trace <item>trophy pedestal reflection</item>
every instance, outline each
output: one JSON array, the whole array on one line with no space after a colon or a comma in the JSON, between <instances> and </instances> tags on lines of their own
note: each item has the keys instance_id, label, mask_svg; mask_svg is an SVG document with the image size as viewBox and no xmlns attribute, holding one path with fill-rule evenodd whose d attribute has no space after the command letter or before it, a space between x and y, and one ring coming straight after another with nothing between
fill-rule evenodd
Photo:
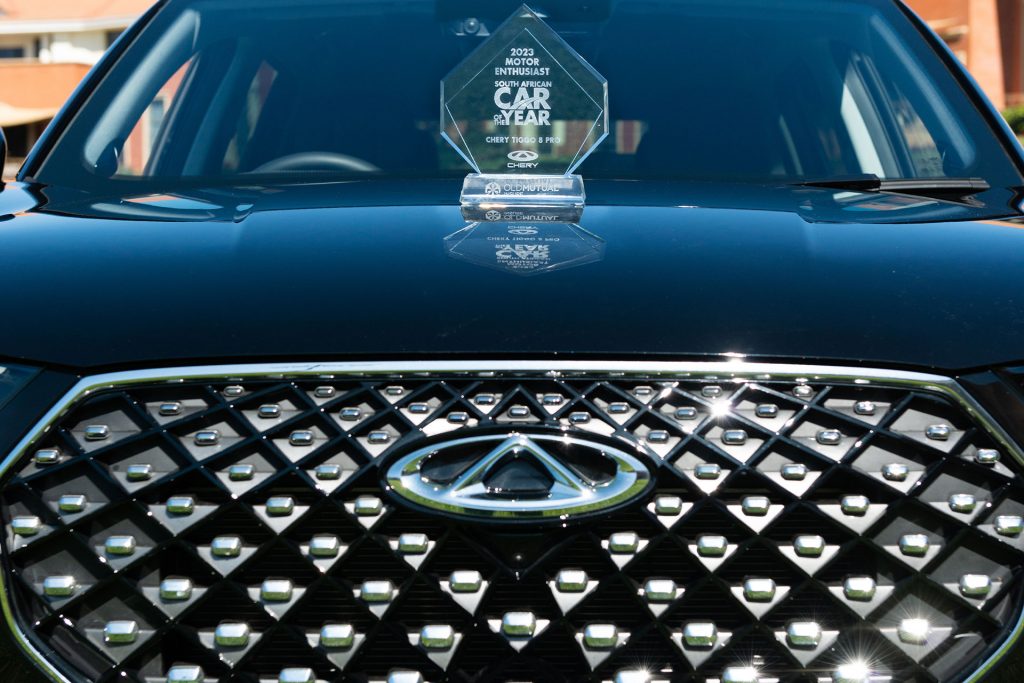
<instances>
[{"instance_id":1,"label":"trophy pedestal reflection","mask_svg":"<svg viewBox=\"0 0 1024 683\"><path fill-rule=\"evenodd\" d=\"M474 223L444 238L445 250L454 259L516 275L525 276L554 272L599 261L604 258L605 241L576 225L565 223L511 223L502 221L490 223Z\"/></svg>"}]
</instances>

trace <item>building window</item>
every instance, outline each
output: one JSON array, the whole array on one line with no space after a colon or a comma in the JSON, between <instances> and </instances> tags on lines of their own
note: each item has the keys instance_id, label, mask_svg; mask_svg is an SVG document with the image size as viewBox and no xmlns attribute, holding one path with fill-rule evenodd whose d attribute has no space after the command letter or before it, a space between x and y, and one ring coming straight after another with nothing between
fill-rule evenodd
<instances>
[{"instance_id":1,"label":"building window","mask_svg":"<svg viewBox=\"0 0 1024 683\"><path fill-rule=\"evenodd\" d=\"M0 59L25 59L25 47L14 47L8 46L6 47L0 46Z\"/></svg>"},{"instance_id":2,"label":"building window","mask_svg":"<svg viewBox=\"0 0 1024 683\"><path fill-rule=\"evenodd\" d=\"M123 31L119 30L106 31L106 47L109 48L119 38Z\"/></svg>"}]
</instances>

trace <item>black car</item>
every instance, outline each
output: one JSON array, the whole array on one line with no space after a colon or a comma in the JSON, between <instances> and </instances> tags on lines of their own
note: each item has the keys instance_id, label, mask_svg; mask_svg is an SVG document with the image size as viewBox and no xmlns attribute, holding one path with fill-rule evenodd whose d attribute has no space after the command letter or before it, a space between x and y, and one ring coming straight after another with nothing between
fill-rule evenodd
<instances>
[{"instance_id":1,"label":"black car","mask_svg":"<svg viewBox=\"0 0 1024 683\"><path fill-rule=\"evenodd\" d=\"M528 8L503 0L162 0L116 43L43 136L19 174L0 194L0 400L3 680L292 683L323 681L690 681L728 683L921 683L1019 680L1024 587L1024 151L942 41L896 0L538 0ZM587 187L564 218L498 200L506 190L544 193L544 149L522 132L545 126L551 149L576 136L587 145L563 152ZM469 93L475 106L498 107L491 123L467 125L450 111L451 78L497 45L521 81L494 80ZM593 99L594 122L560 119L545 53ZM510 15L530 24L537 48L502 42ZM485 181L472 207L469 172L490 164L509 174ZM472 134L491 145L486 158L473 155Z\"/></svg>"}]
</instances>

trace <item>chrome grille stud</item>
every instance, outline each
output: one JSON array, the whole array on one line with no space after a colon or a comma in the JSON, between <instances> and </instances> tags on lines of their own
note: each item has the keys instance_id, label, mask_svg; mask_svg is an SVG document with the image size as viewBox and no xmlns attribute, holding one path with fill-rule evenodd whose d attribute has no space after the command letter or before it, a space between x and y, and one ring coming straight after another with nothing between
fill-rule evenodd
<instances>
[{"instance_id":1,"label":"chrome grille stud","mask_svg":"<svg viewBox=\"0 0 1024 683\"><path fill-rule=\"evenodd\" d=\"M862 663L846 663L840 665L835 671L831 677L832 683L869 683L871 679L871 671L868 666Z\"/></svg>"},{"instance_id":2,"label":"chrome grille stud","mask_svg":"<svg viewBox=\"0 0 1024 683\"><path fill-rule=\"evenodd\" d=\"M216 557L227 558L238 557L241 553L243 545L241 538L234 536L223 536L212 539L211 547L211 554Z\"/></svg>"},{"instance_id":3,"label":"chrome grille stud","mask_svg":"<svg viewBox=\"0 0 1024 683\"><path fill-rule=\"evenodd\" d=\"M482 589L483 581L482 575L478 571L468 570L456 571L451 574L449 580L450 586L453 591L460 593L474 593Z\"/></svg>"},{"instance_id":4,"label":"chrome grille stud","mask_svg":"<svg viewBox=\"0 0 1024 683\"><path fill-rule=\"evenodd\" d=\"M782 478L788 481L803 481L807 476L809 471L806 465L799 463L788 463L783 465L780 471Z\"/></svg>"},{"instance_id":5,"label":"chrome grille stud","mask_svg":"<svg viewBox=\"0 0 1024 683\"><path fill-rule=\"evenodd\" d=\"M683 630L683 637L686 645L693 648L709 648L715 645L718 640L718 631L716 625L711 622L691 622L686 624Z\"/></svg>"},{"instance_id":6,"label":"chrome grille stud","mask_svg":"<svg viewBox=\"0 0 1024 683\"><path fill-rule=\"evenodd\" d=\"M864 416L872 416L876 414L878 407L873 401L857 401L854 406L854 411L857 415Z\"/></svg>"},{"instance_id":7,"label":"chrome grille stud","mask_svg":"<svg viewBox=\"0 0 1024 683\"><path fill-rule=\"evenodd\" d=\"M668 579L651 579L646 582L643 587L643 596L650 602L670 602L674 600L678 597L680 591L675 581Z\"/></svg>"},{"instance_id":8,"label":"chrome grille stud","mask_svg":"<svg viewBox=\"0 0 1024 683\"><path fill-rule=\"evenodd\" d=\"M424 626L420 632L419 639L420 645L426 649L431 650L449 650L455 645L456 634L453 628L449 625L435 625Z\"/></svg>"},{"instance_id":9,"label":"chrome grille stud","mask_svg":"<svg viewBox=\"0 0 1024 683\"><path fill-rule=\"evenodd\" d=\"M296 430L291 433L288 438L289 445L300 447L306 447L311 446L314 442L315 437L312 431L308 430Z\"/></svg>"},{"instance_id":10,"label":"chrome grille stud","mask_svg":"<svg viewBox=\"0 0 1024 683\"><path fill-rule=\"evenodd\" d=\"M257 411L258 417L262 419L275 419L280 417L282 412L279 404L267 404L259 407Z\"/></svg>"},{"instance_id":11,"label":"chrome grille stud","mask_svg":"<svg viewBox=\"0 0 1024 683\"><path fill-rule=\"evenodd\" d=\"M224 621L217 626L214 633L215 645L222 647L245 647L249 642L251 632L247 623L236 621Z\"/></svg>"},{"instance_id":12,"label":"chrome grille stud","mask_svg":"<svg viewBox=\"0 0 1024 683\"><path fill-rule=\"evenodd\" d=\"M894 482L901 482L906 481L910 471L908 466L902 463L890 463L882 467L882 475L886 480Z\"/></svg>"},{"instance_id":13,"label":"chrome grille stud","mask_svg":"<svg viewBox=\"0 0 1024 683\"><path fill-rule=\"evenodd\" d=\"M841 503L841 507L843 514L853 516L863 515L869 510L870 502L866 496L860 495L849 495L842 498Z\"/></svg>"},{"instance_id":14,"label":"chrome grille stud","mask_svg":"<svg viewBox=\"0 0 1024 683\"><path fill-rule=\"evenodd\" d=\"M988 575L978 574L965 574L959 578L959 590L963 596L973 598L979 598L988 596L992 588L992 583L991 579Z\"/></svg>"},{"instance_id":15,"label":"chrome grille stud","mask_svg":"<svg viewBox=\"0 0 1024 683\"><path fill-rule=\"evenodd\" d=\"M927 640L931 628L928 620L917 618L910 618L901 620L898 630L899 639L904 643L916 645L924 644Z\"/></svg>"},{"instance_id":16,"label":"chrome grille stud","mask_svg":"<svg viewBox=\"0 0 1024 683\"><path fill-rule=\"evenodd\" d=\"M355 641L356 632L352 624L329 624L322 627L319 633L319 643L323 648L342 649L346 649L352 647Z\"/></svg>"},{"instance_id":17,"label":"chrome grille stud","mask_svg":"<svg viewBox=\"0 0 1024 683\"><path fill-rule=\"evenodd\" d=\"M221 436L219 430L203 430L196 433L193 438L195 445L207 447L217 445L220 441Z\"/></svg>"},{"instance_id":18,"label":"chrome grille stud","mask_svg":"<svg viewBox=\"0 0 1024 683\"><path fill-rule=\"evenodd\" d=\"M322 558L331 558L335 557L339 554L341 547L340 539L336 536L323 534L312 537L309 544L309 554L315 557Z\"/></svg>"},{"instance_id":19,"label":"chrome grille stud","mask_svg":"<svg viewBox=\"0 0 1024 683\"><path fill-rule=\"evenodd\" d=\"M316 673L310 668L300 667L290 667L281 670L278 677L278 683L316 683Z\"/></svg>"},{"instance_id":20,"label":"chrome grille stud","mask_svg":"<svg viewBox=\"0 0 1024 683\"><path fill-rule=\"evenodd\" d=\"M501 630L506 635L514 637L532 637L536 631L537 625L537 620L535 616L532 612L509 612L502 617L501 624Z\"/></svg>"},{"instance_id":21,"label":"chrome grille stud","mask_svg":"<svg viewBox=\"0 0 1024 683\"><path fill-rule=\"evenodd\" d=\"M137 543L135 537L130 535L115 535L107 538L104 544L105 550L108 555L115 556L129 556L134 554L137 547Z\"/></svg>"},{"instance_id":22,"label":"chrome grille stud","mask_svg":"<svg viewBox=\"0 0 1024 683\"><path fill-rule=\"evenodd\" d=\"M734 446L746 444L748 437L746 430L736 429L726 430L722 433L721 439L723 444Z\"/></svg>"},{"instance_id":23,"label":"chrome grille stud","mask_svg":"<svg viewBox=\"0 0 1024 683\"><path fill-rule=\"evenodd\" d=\"M386 683L424 683L424 677L420 672L403 670L404 671L393 671L388 674L386 681Z\"/></svg>"},{"instance_id":24,"label":"chrome grille stud","mask_svg":"<svg viewBox=\"0 0 1024 683\"><path fill-rule=\"evenodd\" d=\"M1017 515L1001 515L995 518L995 529L999 535L1013 537L1019 536L1024 530L1024 517Z\"/></svg>"},{"instance_id":25,"label":"chrome grille stud","mask_svg":"<svg viewBox=\"0 0 1024 683\"><path fill-rule=\"evenodd\" d=\"M1001 455L999 451L995 449L977 449L975 456L975 460L979 463L987 465L993 465L1000 461Z\"/></svg>"},{"instance_id":26,"label":"chrome grille stud","mask_svg":"<svg viewBox=\"0 0 1024 683\"><path fill-rule=\"evenodd\" d=\"M172 667L168 670L166 679L168 683L204 683L205 679L204 671L201 667L192 665L178 665Z\"/></svg>"},{"instance_id":27,"label":"chrome grille stud","mask_svg":"<svg viewBox=\"0 0 1024 683\"><path fill-rule=\"evenodd\" d=\"M182 403L177 401L167 401L159 405L158 410L159 415L164 416L177 416L182 413L183 407Z\"/></svg>"},{"instance_id":28,"label":"chrome grille stud","mask_svg":"<svg viewBox=\"0 0 1024 683\"><path fill-rule=\"evenodd\" d=\"M195 501L194 497L186 495L179 495L168 498L165 506L167 514L178 515L189 515L193 513L195 509Z\"/></svg>"},{"instance_id":29,"label":"chrome grille stud","mask_svg":"<svg viewBox=\"0 0 1024 683\"><path fill-rule=\"evenodd\" d=\"M379 498L375 496L361 496L355 500L353 508L356 515L363 516L375 516L380 514L383 509L383 501Z\"/></svg>"},{"instance_id":30,"label":"chrome grille stud","mask_svg":"<svg viewBox=\"0 0 1024 683\"><path fill-rule=\"evenodd\" d=\"M795 387L792 391L793 395L799 398L806 399L812 398L814 396L814 392L813 388L809 386L804 384L800 384Z\"/></svg>"},{"instance_id":31,"label":"chrome grille stud","mask_svg":"<svg viewBox=\"0 0 1024 683\"><path fill-rule=\"evenodd\" d=\"M729 667L724 670L721 676L721 683L759 683L759 678L757 670L752 667L747 666L745 667Z\"/></svg>"},{"instance_id":32,"label":"chrome grille stud","mask_svg":"<svg viewBox=\"0 0 1024 683\"><path fill-rule=\"evenodd\" d=\"M752 578L744 581L743 588L743 595L746 600L761 602L771 601L776 596L776 585L773 579L766 578Z\"/></svg>"},{"instance_id":33,"label":"chrome grille stud","mask_svg":"<svg viewBox=\"0 0 1024 683\"><path fill-rule=\"evenodd\" d=\"M282 602L290 600L292 598L294 587L292 581L285 579L267 579L261 585L259 591L259 596L261 600L273 602Z\"/></svg>"},{"instance_id":34,"label":"chrome grille stud","mask_svg":"<svg viewBox=\"0 0 1024 683\"><path fill-rule=\"evenodd\" d=\"M359 589L358 594L361 599L368 603L383 603L390 602L394 596L396 591L394 584L391 581L383 580L366 581Z\"/></svg>"},{"instance_id":35,"label":"chrome grille stud","mask_svg":"<svg viewBox=\"0 0 1024 683\"><path fill-rule=\"evenodd\" d=\"M62 512L70 512L74 513L81 512L85 509L88 503L87 497L83 494L65 494L60 497L58 501L58 509Z\"/></svg>"},{"instance_id":36,"label":"chrome grille stud","mask_svg":"<svg viewBox=\"0 0 1024 683\"><path fill-rule=\"evenodd\" d=\"M700 555L706 557L719 557L726 554L728 547L728 540L723 536L705 534L698 537L697 542L697 550Z\"/></svg>"},{"instance_id":37,"label":"chrome grille stud","mask_svg":"<svg viewBox=\"0 0 1024 683\"><path fill-rule=\"evenodd\" d=\"M583 635L583 640L585 647L593 649L602 649L613 648L619 645L620 634L618 628L613 624L590 624L585 627Z\"/></svg>"},{"instance_id":38,"label":"chrome grille stud","mask_svg":"<svg viewBox=\"0 0 1024 683\"><path fill-rule=\"evenodd\" d=\"M789 645L793 647L810 648L816 648L820 643L822 636L822 629L818 623L809 621L795 621L789 623L786 628L786 638Z\"/></svg>"},{"instance_id":39,"label":"chrome grille stud","mask_svg":"<svg viewBox=\"0 0 1024 683\"><path fill-rule=\"evenodd\" d=\"M343 471L340 465L332 463L327 463L316 466L314 470L314 474L317 480L322 481L334 481L340 479Z\"/></svg>"},{"instance_id":40,"label":"chrome grille stud","mask_svg":"<svg viewBox=\"0 0 1024 683\"><path fill-rule=\"evenodd\" d=\"M682 512L684 503L680 497L676 496L658 496L655 500L655 514L671 516L678 515Z\"/></svg>"},{"instance_id":41,"label":"chrome grille stud","mask_svg":"<svg viewBox=\"0 0 1024 683\"><path fill-rule=\"evenodd\" d=\"M192 582L189 578L181 577L169 577L160 582L159 595L162 600L169 601L179 601L191 599L193 592L193 586Z\"/></svg>"},{"instance_id":42,"label":"chrome grille stud","mask_svg":"<svg viewBox=\"0 0 1024 683\"><path fill-rule=\"evenodd\" d=\"M42 528L42 520L36 516L20 516L12 519L10 523L11 529L15 535L22 536L33 536L39 533Z\"/></svg>"},{"instance_id":43,"label":"chrome grille stud","mask_svg":"<svg viewBox=\"0 0 1024 683\"><path fill-rule=\"evenodd\" d=\"M55 464L59 462L61 454L61 450L54 448L49 448L45 449L41 449L36 452L34 458L36 464L42 466L46 466Z\"/></svg>"},{"instance_id":44,"label":"chrome grille stud","mask_svg":"<svg viewBox=\"0 0 1024 683\"><path fill-rule=\"evenodd\" d=\"M85 428L83 433L86 440L89 441L102 441L108 439L112 433L108 425L90 425Z\"/></svg>"},{"instance_id":45,"label":"chrome grille stud","mask_svg":"<svg viewBox=\"0 0 1024 683\"><path fill-rule=\"evenodd\" d=\"M362 416L362 410L356 407L349 407L341 409L339 416L343 421L350 422L359 420Z\"/></svg>"},{"instance_id":46,"label":"chrome grille stud","mask_svg":"<svg viewBox=\"0 0 1024 683\"><path fill-rule=\"evenodd\" d=\"M851 600L868 601L874 598L876 591L876 583L873 578L864 576L858 577L849 577L844 580L843 585L843 590L846 597Z\"/></svg>"},{"instance_id":47,"label":"chrome grille stud","mask_svg":"<svg viewBox=\"0 0 1024 683\"><path fill-rule=\"evenodd\" d=\"M78 587L77 582L73 576L62 575L46 577L43 582L43 593L48 597L65 597L73 595Z\"/></svg>"},{"instance_id":48,"label":"chrome grille stud","mask_svg":"<svg viewBox=\"0 0 1024 683\"><path fill-rule=\"evenodd\" d=\"M694 469L694 474L698 479L707 480L716 480L722 476L722 466L716 463L703 463L698 465Z\"/></svg>"},{"instance_id":49,"label":"chrome grille stud","mask_svg":"<svg viewBox=\"0 0 1024 683\"><path fill-rule=\"evenodd\" d=\"M125 470L125 476L130 481L148 481L153 477L154 469L152 465L144 463L128 465Z\"/></svg>"},{"instance_id":50,"label":"chrome grille stud","mask_svg":"<svg viewBox=\"0 0 1024 683\"><path fill-rule=\"evenodd\" d=\"M256 471L255 465L247 463L231 465L228 471L230 481L249 481L253 479Z\"/></svg>"}]
</instances>

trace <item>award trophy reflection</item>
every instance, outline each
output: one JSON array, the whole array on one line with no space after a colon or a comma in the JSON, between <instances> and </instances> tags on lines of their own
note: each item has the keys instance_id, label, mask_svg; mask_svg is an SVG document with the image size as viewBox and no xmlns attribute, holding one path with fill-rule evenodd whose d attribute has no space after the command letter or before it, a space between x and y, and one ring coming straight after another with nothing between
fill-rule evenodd
<instances>
[{"instance_id":1,"label":"award trophy reflection","mask_svg":"<svg viewBox=\"0 0 1024 683\"><path fill-rule=\"evenodd\" d=\"M525 4L441 82L441 134L474 170L465 180L461 196L462 214L469 225L445 239L446 250L454 258L519 274L535 274L592 262L603 257L604 241L577 225L585 206L584 180L573 172L607 135L607 81Z\"/></svg>"},{"instance_id":2,"label":"award trophy reflection","mask_svg":"<svg viewBox=\"0 0 1024 683\"><path fill-rule=\"evenodd\" d=\"M520 275L531 275L551 272L598 261L604 257L605 241L575 224L564 222L536 223L500 222L474 222L444 239L445 249L451 257L474 264Z\"/></svg>"}]
</instances>

